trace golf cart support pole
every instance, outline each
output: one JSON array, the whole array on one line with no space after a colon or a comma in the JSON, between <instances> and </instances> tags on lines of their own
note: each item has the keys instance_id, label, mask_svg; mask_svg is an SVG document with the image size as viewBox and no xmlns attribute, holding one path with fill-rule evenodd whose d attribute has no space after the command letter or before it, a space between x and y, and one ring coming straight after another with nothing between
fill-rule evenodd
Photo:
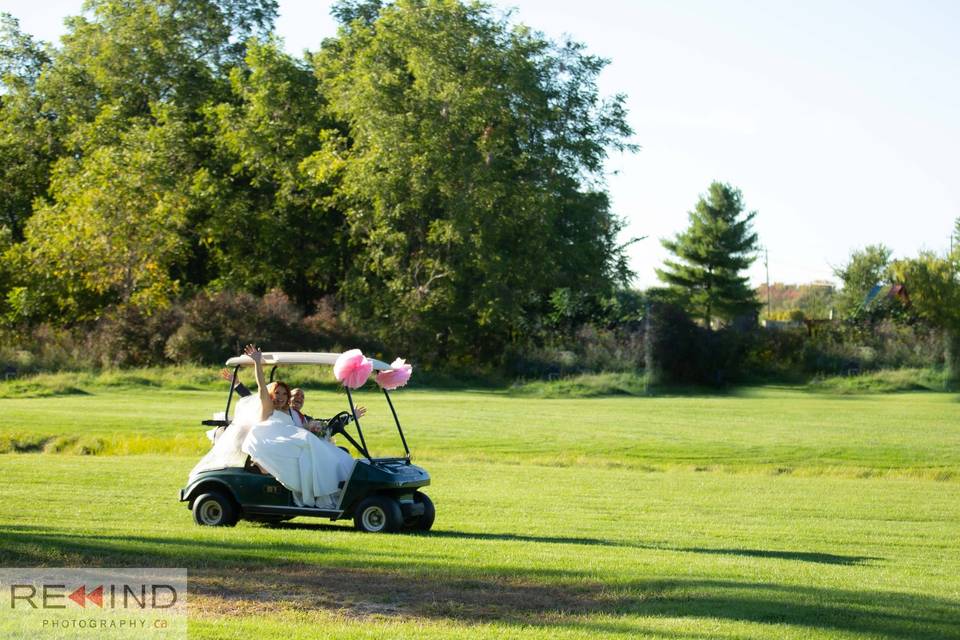
<instances>
[{"instance_id":1,"label":"golf cart support pole","mask_svg":"<svg viewBox=\"0 0 960 640\"><path fill-rule=\"evenodd\" d=\"M224 419L226 423L230 423L229 411L235 386L236 386L238 373L240 367L239 365L234 367L232 378L230 385L230 389L228 394L228 398L224 415Z\"/></svg>"},{"instance_id":2,"label":"golf cart support pole","mask_svg":"<svg viewBox=\"0 0 960 640\"><path fill-rule=\"evenodd\" d=\"M386 398L394 419L406 453L406 456L409 461L410 455L410 451L404 436L398 417L388 391L384 388L381 388Z\"/></svg>"},{"instance_id":3,"label":"golf cart support pole","mask_svg":"<svg viewBox=\"0 0 960 640\"><path fill-rule=\"evenodd\" d=\"M372 459L370 457L363 447L358 443L344 430L340 432L352 446L353 445L358 451L365 454L368 459Z\"/></svg>"},{"instance_id":4,"label":"golf cart support pole","mask_svg":"<svg viewBox=\"0 0 960 640\"><path fill-rule=\"evenodd\" d=\"M368 460L372 460L363 435L361 425L357 416L350 388L345 385L343 386L346 390L351 411L351 413L354 419L361 442L363 450Z\"/></svg>"}]
</instances>

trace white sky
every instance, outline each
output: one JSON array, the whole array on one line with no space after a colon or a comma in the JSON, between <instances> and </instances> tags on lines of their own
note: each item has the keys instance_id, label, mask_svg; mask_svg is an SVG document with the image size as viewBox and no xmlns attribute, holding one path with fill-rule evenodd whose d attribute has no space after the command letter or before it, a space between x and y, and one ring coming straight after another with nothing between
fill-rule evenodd
<instances>
[{"instance_id":1,"label":"white sky","mask_svg":"<svg viewBox=\"0 0 960 640\"><path fill-rule=\"evenodd\" d=\"M515 7L515 19L556 38L568 34L611 62L600 81L604 94L625 93L640 153L612 158L608 183L616 212L630 220L627 235L648 235L630 252L639 287L656 284L654 270L666 256L658 241L686 227L687 213L714 178L740 187L748 207L759 211L755 224L762 243L769 249L771 281L798 282L832 278L830 265L843 264L851 249L881 241L894 249L895 257L911 255L922 249L945 250L954 221L960 214L960 36L960 2L852 0L761 1L737 0L519 0L493 2L501 8ZM281 0L277 30L292 53L317 48L320 41L336 32L327 1ZM24 30L44 40L56 40L63 31L62 18L79 12L82 0L0 0L0 9L18 17ZM756 284L765 278L761 259L749 272Z\"/></svg>"}]
</instances>

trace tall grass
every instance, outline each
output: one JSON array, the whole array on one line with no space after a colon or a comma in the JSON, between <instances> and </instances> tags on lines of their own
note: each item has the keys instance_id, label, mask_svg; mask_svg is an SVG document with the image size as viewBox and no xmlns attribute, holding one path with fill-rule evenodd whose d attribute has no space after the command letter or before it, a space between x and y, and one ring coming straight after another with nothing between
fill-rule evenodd
<instances>
[{"instance_id":1,"label":"tall grass","mask_svg":"<svg viewBox=\"0 0 960 640\"><path fill-rule=\"evenodd\" d=\"M622 395L629 396L639 396L646 395L648 391L645 375L634 373L601 373L597 374L585 374L545 381L519 381L510 388L510 393L514 395L544 398L581 398Z\"/></svg>"},{"instance_id":2,"label":"tall grass","mask_svg":"<svg viewBox=\"0 0 960 640\"><path fill-rule=\"evenodd\" d=\"M806 386L811 391L842 394L882 393L914 391L949 391L947 378L944 372L931 369L913 368L883 370L851 376L836 376L815 378Z\"/></svg>"},{"instance_id":3,"label":"tall grass","mask_svg":"<svg viewBox=\"0 0 960 640\"><path fill-rule=\"evenodd\" d=\"M219 377L219 368L187 365L125 369L111 369L37 374L0 382L0 398L36 398L88 394L96 390L150 388L185 391L223 391L226 383ZM535 398L583 398L619 396L681 395L685 392L717 393L720 389L705 387L669 387L650 385L644 372L630 372L583 374L547 380L518 380L511 385L503 379L467 378L423 371L415 375L409 387L425 389L468 389L506 390L510 395ZM910 391L951 391L945 373L936 369L905 368L892 370L883 370L851 376L816 377L808 382L797 381L796 385L813 392L836 394L886 393ZM276 378L309 390L335 390L339 388L329 367L288 367L277 370ZM249 368L240 372L240 380L252 388L253 378Z\"/></svg>"},{"instance_id":4,"label":"tall grass","mask_svg":"<svg viewBox=\"0 0 960 640\"><path fill-rule=\"evenodd\" d=\"M219 367L178 366L43 373L0 382L0 398L33 398L63 395L81 395L95 389L156 387L169 390L216 391L225 389L225 382L219 377ZM329 367L293 367L277 370L276 379L286 380L290 385L313 389L333 389L337 387ZM240 380L249 386L253 385L253 374L248 368L240 371Z\"/></svg>"}]
</instances>

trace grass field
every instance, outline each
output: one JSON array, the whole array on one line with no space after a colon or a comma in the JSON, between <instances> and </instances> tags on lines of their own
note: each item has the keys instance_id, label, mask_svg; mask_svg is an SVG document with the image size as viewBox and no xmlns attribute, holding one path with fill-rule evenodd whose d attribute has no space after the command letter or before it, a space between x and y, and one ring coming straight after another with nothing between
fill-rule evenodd
<instances>
[{"instance_id":1,"label":"grass field","mask_svg":"<svg viewBox=\"0 0 960 640\"><path fill-rule=\"evenodd\" d=\"M400 391L396 398L416 460L431 472L438 515L434 531L425 535L361 535L344 524L300 519L275 527L243 523L232 529L196 528L175 495L205 447L199 420L223 409L223 393L201 390L171 390L133 385L91 389L86 395L0 399L0 448L30 451L0 455L0 566L170 566L190 569L191 638L323 638L960 638L960 402L949 394L824 395L789 389L747 389L721 396L619 397L568 400L513 397L504 393ZM371 393L368 428L383 453L395 452L382 408ZM339 411L342 395L320 390L309 392L307 409L323 414Z\"/></svg>"}]
</instances>

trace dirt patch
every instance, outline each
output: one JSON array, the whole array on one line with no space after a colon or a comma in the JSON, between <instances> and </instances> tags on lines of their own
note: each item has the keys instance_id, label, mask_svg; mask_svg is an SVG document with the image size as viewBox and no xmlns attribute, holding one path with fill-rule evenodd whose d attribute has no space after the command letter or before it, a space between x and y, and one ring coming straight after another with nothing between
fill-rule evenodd
<instances>
[{"instance_id":1,"label":"dirt patch","mask_svg":"<svg viewBox=\"0 0 960 640\"><path fill-rule=\"evenodd\" d=\"M212 569L190 571L191 615L216 617L226 615L256 615L291 610L304 611L321 610L348 617L363 618L373 616L451 618L466 620L542 620L545 615L580 614L600 609L610 603L601 584L579 583L566 585L542 584L526 580L498 577L466 579L456 577L402 574L385 571L345 568L325 569L299 568L234 570Z\"/></svg>"}]
</instances>

